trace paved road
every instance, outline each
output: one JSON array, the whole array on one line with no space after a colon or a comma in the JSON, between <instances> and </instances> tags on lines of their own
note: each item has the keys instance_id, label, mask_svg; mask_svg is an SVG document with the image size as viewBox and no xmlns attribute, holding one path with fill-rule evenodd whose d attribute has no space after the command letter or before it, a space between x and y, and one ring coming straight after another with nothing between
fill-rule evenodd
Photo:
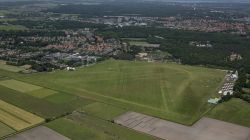
<instances>
[{"instance_id":1,"label":"paved road","mask_svg":"<svg viewBox=\"0 0 250 140\"><path fill-rule=\"evenodd\" d=\"M43 126L39 126L39 127L34 128L21 133L12 137L5 139L8 140L70 140L70 139L52 130L48 128Z\"/></svg>"},{"instance_id":2,"label":"paved road","mask_svg":"<svg viewBox=\"0 0 250 140\"><path fill-rule=\"evenodd\" d=\"M192 126L187 126L160 119L142 114L134 112L128 112L114 119L115 123L128 127L135 130L155 136L166 140L250 140L250 128L237 125L217 120L208 118L203 118L197 122L197 123Z\"/></svg>"}]
</instances>

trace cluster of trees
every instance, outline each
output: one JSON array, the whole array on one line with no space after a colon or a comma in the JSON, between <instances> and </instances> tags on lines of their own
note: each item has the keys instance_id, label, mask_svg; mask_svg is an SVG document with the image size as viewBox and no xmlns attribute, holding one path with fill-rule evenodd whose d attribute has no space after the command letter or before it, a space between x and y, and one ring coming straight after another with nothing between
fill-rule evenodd
<instances>
[{"instance_id":1,"label":"cluster of trees","mask_svg":"<svg viewBox=\"0 0 250 140\"><path fill-rule=\"evenodd\" d=\"M49 72L55 69L58 69L58 67L54 65L53 65L50 63L41 63L37 64L39 63L34 63L31 68L39 72L45 72L43 71Z\"/></svg>"},{"instance_id":2,"label":"cluster of trees","mask_svg":"<svg viewBox=\"0 0 250 140\"><path fill-rule=\"evenodd\" d=\"M17 61L7 61L6 63L7 65L20 66L27 65L25 64L31 65L31 67L32 69L37 71L40 72L45 72L43 71L49 72L56 68L58 68L57 66L53 65L50 63L36 63L35 61L31 60L19 60Z\"/></svg>"},{"instance_id":3,"label":"cluster of trees","mask_svg":"<svg viewBox=\"0 0 250 140\"><path fill-rule=\"evenodd\" d=\"M231 19L231 14L225 13L220 13L210 12L211 8L215 10L221 10L220 8L224 8L224 10L229 9L228 12L232 13L235 18L240 17L247 15L244 10L248 8L246 5L240 4L234 4L234 8L230 4L222 3L224 4L212 3L208 4L206 3L200 4L194 11L193 5L183 5L179 4L171 5L165 2L157 2L143 1L145 2L137 1L133 1L125 1L107 2L101 3L97 5L87 5L75 4L61 5L57 7L50 9L44 12L50 12L68 14L79 14L83 17L109 16L133 15L149 16L153 17L158 16L156 17L171 16L180 16L186 18L202 18L207 16L211 18L218 19ZM237 11L237 12L232 12L231 8ZM217 9L216 7L221 7ZM239 11L244 11L240 13Z\"/></svg>"},{"instance_id":4,"label":"cluster of trees","mask_svg":"<svg viewBox=\"0 0 250 140\"><path fill-rule=\"evenodd\" d=\"M234 95L236 98L240 98L250 103L250 92L246 92L244 89L244 88L248 88L249 90L250 86L250 76L246 73L244 69L240 69L239 72L239 78L236 82L235 86L234 87Z\"/></svg>"}]
</instances>

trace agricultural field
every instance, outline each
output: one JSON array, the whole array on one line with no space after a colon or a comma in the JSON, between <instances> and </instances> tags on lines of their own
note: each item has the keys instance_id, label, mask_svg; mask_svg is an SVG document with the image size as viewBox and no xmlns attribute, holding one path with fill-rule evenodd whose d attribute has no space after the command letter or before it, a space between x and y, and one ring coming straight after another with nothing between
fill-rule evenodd
<instances>
[{"instance_id":1,"label":"agricultural field","mask_svg":"<svg viewBox=\"0 0 250 140\"><path fill-rule=\"evenodd\" d=\"M11 89L21 92L28 92L36 90L42 89L42 87L37 86L26 83L19 81L11 79L12 80L5 80L0 82L0 85L4 86Z\"/></svg>"},{"instance_id":2,"label":"agricultural field","mask_svg":"<svg viewBox=\"0 0 250 140\"><path fill-rule=\"evenodd\" d=\"M34 85L19 81L11 79L7 80L4 80L0 81L0 85L3 86L4 86L10 89L25 93L38 98L44 98L51 95L55 94L58 92L49 89L43 88L39 86Z\"/></svg>"},{"instance_id":3,"label":"agricultural field","mask_svg":"<svg viewBox=\"0 0 250 140\"><path fill-rule=\"evenodd\" d=\"M0 140L1 138L2 137L8 135L15 132L16 131L12 129L6 125L0 122Z\"/></svg>"},{"instance_id":4,"label":"agricultural field","mask_svg":"<svg viewBox=\"0 0 250 140\"><path fill-rule=\"evenodd\" d=\"M47 119L56 118L71 112L85 105L92 103L92 101L85 99L73 95L69 95L67 96L68 98L64 100L66 102L62 102L56 101L61 99L65 96L64 93L57 93L47 97L43 98L38 98L25 93L19 92L15 90L10 89L3 86L0 86L0 99L4 101L12 104L18 107Z\"/></svg>"},{"instance_id":5,"label":"agricultural field","mask_svg":"<svg viewBox=\"0 0 250 140\"><path fill-rule=\"evenodd\" d=\"M42 122L45 120L33 114L23 110L10 104L5 102L1 100L0 101L0 121L9 126L17 131L19 131L37 124L43 123Z\"/></svg>"},{"instance_id":6,"label":"agricultural field","mask_svg":"<svg viewBox=\"0 0 250 140\"><path fill-rule=\"evenodd\" d=\"M28 92L25 93L32 95L30 96L33 96L39 98L43 98L59 93L56 91L48 89L42 88L40 89L35 90Z\"/></svg>"},{"instance_id":7,"label":"agricultural field","mask_svg":"<svg viewBox=\"0 0 250 140\"><path fill-rule=\"evenodd\" d=\"M228 122L234 123L245 126L250 127L250 104L240 99L236 99L234 98L230 100L230 101L222 103L217 106L207 114L207 116L212 118Z\"/></svg>"},{"instance_id":8,"label":"agricultural field","mask_svg":"<svg viewBox=\"0 0 250 140\"><path fill-rule=\"evenodd\" d=\"M76 140L156 140L156 138L150 136L145 134L139 133L133 130L128 129L126 128L104 120L80 114L75 113L75 114L51 122L45 125L48 127L58 132L71 139ZM70 131L73 130L75 131Z\"/></svg>"},{"instance_id":9,"label":"agricultural field","mask_svg":"<svg viewBox=\"0 0 250 140\"><path fill-rule=\"evenodd\" d=\"M191 125L213 106L206 102L209 98L217 95L217 91L223 78L224 78L225 72L221 70L211 69L202 67L198 67L168 63L164 64L140 62L121 61L109 60L96 65L70 72L62 71L58 71L51 73L38 73L27 75L15 74L15 79L34 84L60 92L71 94L81 97L88 98L92 100L98 101L121 107L128 110L136 111L170 120L176 122L188 125ZM57 96L53 98L56 100Z\"/></svg>"},{"instance_id":10,"label":"agricultural field","mask_svg":"<svg viewBox=\"0 0 250 140\"><path fill-rule=\"evenodd\" d=\"M12 66L10 65L6 65L6 62L5 61L1 61L0 59L0 69L12 72L19 72L25 70L23 67ZM1 27L0 25L0 29L1 31Z\"/></svg>"}]
</instances>

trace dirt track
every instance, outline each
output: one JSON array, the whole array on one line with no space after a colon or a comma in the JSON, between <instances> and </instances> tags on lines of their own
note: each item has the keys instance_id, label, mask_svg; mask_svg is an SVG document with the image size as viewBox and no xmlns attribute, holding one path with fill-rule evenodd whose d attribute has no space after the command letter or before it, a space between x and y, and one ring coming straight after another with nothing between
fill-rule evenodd
<instances>
[{"instance_id":1,"label":"dirt track","mask_svg":"<svg viewBox=\"0 0 250 140\"><path fill-rule=\"evenodd\" d=\"M39 126L39 127L34 128L30 130L24 132L14 136L6 139L7 140L70 140L70 139L52 130L48 128L43 126Z\"/></svg>"},{"instance_id":2,"label":"dirt track","mask_svg":"<svg viewBox=\"0 0 250 140\"><path fill-rule=\"evenodd\" d=\"M237 125L221 121L208 118L203 118L197 122L197 123L192 126L186 126L168 121L160 119L135 112L128 112L120 116L115 119L115 123L128 127L135 130L155 136L166 140L250 140L250 128Z\"/></svg>"}]
</instances>

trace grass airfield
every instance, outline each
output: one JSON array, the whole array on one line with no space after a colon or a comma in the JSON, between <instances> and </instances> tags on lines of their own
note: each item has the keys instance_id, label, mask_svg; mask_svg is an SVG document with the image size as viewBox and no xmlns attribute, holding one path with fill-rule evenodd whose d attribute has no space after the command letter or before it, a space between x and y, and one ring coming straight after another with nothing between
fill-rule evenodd
<instances>
[{"instance_id":1,"label":"grass airfield","mask_svg":"<svg viewBox=\"0 0 250 140\"><path fill-rule=\"evenodd\" d=\"M224 76L225 72L218 70L200 67L181 65L171 63L165 64L138 62L109 60L99 64L89 67L70 72L64 71L57 71L49 73L40 73L28 75L15 74L15 79L61 92L67 93L97 101L102 102L124 108L124 109L136 111L155 116L183 124L190 125L200 118L203 114L209 110L212 105L207 104L207 99L217 94L217 90Z\"/></svg>"},{"instance_id":2,"label":"grass airfield","mask_svg":"<svg viewBox=\"0 0 250 140\"><path fill-rule=\"evenodd\" d=\"M48 73L43 73L23 74L4 70L0 70L0 99L5 102L36 115L45 119L56 119L44 125L54 130L71 139L91 139L95 140L104 139L157 139L157 138L136 132L112 123L114 118L128 111L134 111L161 118L186 125L191 125L204 116L205 116L243 125L249 127L249 115L248 104L236 99L231 100L216 107L207 103L207 99L211 97L216 97L218 89L224 77L225 72L220 70L169 63L164 64L160 63L134 62L125 61L108 60L89 67L79 68L75 71L56 71ZM1 122L0 125L0 137L8 135L17 131L19 131ZM235 114L239 108L246 108Z\"/></svg>"}]
</instances>

